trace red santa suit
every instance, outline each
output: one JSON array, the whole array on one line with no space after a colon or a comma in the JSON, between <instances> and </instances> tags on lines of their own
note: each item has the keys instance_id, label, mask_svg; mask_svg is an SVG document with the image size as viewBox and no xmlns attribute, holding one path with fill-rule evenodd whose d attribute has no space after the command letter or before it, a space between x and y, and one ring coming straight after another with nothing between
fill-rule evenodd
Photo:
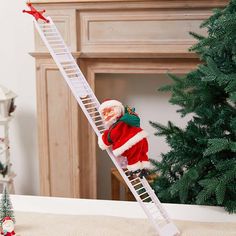
<instances>
[{"instance_id":1,"label":"red santa suit","mask_svg":"<svg viewBox=\"0 0 236 236\"><path fill-rule=\"evenodd\" d=\"M15 232L13 231L11 232L7 232L5 233L1 232L2 235L7 236L11 236L15 235Z\"/></svg>"},{"instance_id":2,"label":"red santa suit","mask_svg":"<svg viewBox=\"0 0 236 236\"><path fill-rule=\"evenodd\" d=\"M4 218L2 222L2 228L1 235L7 236L11 236L15 235L14 228L14 223L12 219L10 219L12 218L8 216Z\"/></svg>"},{"instance_id":3,"label":"red santa suit","mask_svg":"<svg viewBox=\"0 0 236 236\"><path fill-rule=\"evenodd\" d=\"M126 156L128 164L127 168L131 171L135 171L139 169L148 168L150 167L150 165L147 154L148 150L148 143L146 138L148 134L138 126L135 126L131 124L132 117L137 118L139 123L140 121L138 117L127 113L122 116L112 125L108 129L104 131L103 135L98 138L98 144L103 151L111 146L115 156Z\"/></svg>"}]
</instances>

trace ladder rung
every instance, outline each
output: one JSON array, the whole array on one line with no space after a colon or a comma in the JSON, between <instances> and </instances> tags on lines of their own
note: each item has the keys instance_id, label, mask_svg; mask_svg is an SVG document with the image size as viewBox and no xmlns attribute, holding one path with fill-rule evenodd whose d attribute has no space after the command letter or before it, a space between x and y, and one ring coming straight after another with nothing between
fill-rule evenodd
<instances>
[{"instance_id":1,"label":"ladder rung","mask_svg":"<svg viewBox=\"0 0 236 236\"><path fill-rule=\"evenodd\" d=\"M64 42L60 39L56 39L58 40L48 40L49 43L54 42ZM53 45L55 44L50 44Z\"/></svg>"},{"instance_id":2,"label":"ladder rung","mask_svg":"<svg viewBox=\"0 0 236 236\"><path fill-rule=\"evenodd\" d=\"M68 71L75 71L77 69L75 68L71 68L65 69L65 68L63 69L67 72Z\"/></svg>"},{"instance_id":3,"label":"ladder rung","mask_svg":"<svg viewBox=\"0 0 236 236\"><path fill-rule=\"evenodd\" d=\"M142 183L140 182L132 186L135 187L141 184L142 186Z\"/></svg>"},{"instance_id":4,"label":"ladder rung","mask_svg":"<svg viewBox=\"0 0 236 236\"><path fill-rule=\"evenodd\" d=\"M103 124L96 126L97 128L102 127L104 127L104 124Z\"/></svg>"},{"instance_id":5,"label":"ladder rung","mask_svg":"<svg viewBox=\"0 0 236 236\"><path fill-rule=\"evenodd\" d=\"M76 85L81 85L79 86L83 85L82 86L86 87L85 84L83 84L81 80L80 81L78 77L70 77L70 80L69 80L71 84Z\"/></svg>"},{"instance_id":6,"label":"ladder rung","mask_svg":"<svg viewBox=\"0 0 236 236\"><path fill-rule=\"evenodd\" d=\"M55 34L56 35L46 35L44 36L48 39L58 37L56 38L61 39L59 35Z\"/></svg>"},{"instance_id":7,"label":"ladder rung","mask_svg":"<svg viewBox=\"0 0 236 236\"><path fill-rule=\"evenodd\" d=\"M83 101L92 100L92 98L86 98L84 99L80 99Z\"/></svg>"},{"instance_id":8,"label":"ladder rung","mask_svg":"<svg viewBox=\"0 0 236 236\"><path fill-rule=\"evenodd\" d=\"M73 63L74 65L75 62L71 60L66 60L64 61L59 62L63 65L64 64L70 65L69 64L69 63Z\"/></svg>"},{"instance_id":9,"label":"ladder rung","mask_svg":"<svg viewBox=\"0 0 236 236\"><path fill-rule=\"evenodd\" d=\"M67 50L67 48L62 44L54 44L56 45L52 45L52 48L55 50L64 49L62 50Z\"/></svg>"},{"instance_id":10,"label":"ladder rung","mask_svg":"<svg viewBox=\"0 0 236 236\"><path fill-rule=\"evenodd\" d=\"M130 181L131 183L137 180L139 180L139 178L137 177L134 179L133 179ZM140 183L141 183L141 182L140 181Z\"/></svg>"},{"instance_id":11,"label":"ladder rung","mask_svg":"<svg viewBox=\"0 0 236 236\"><path fill-rule=\"evenodd\" d=\"M66 47L60 47L62 48L57 47L53 47L52 45L52 49L56 52L57 50L59 52L64 51L68 51Z\"/></svg>"},{"instance_id":12,"label":"ladder rung","mask_svg":"<svg viewBox=\"0 0 236 236\"><path fill-rule=\"evenodd\" d=\"M51 48L58 49L66 49L66 47L62 44L55 44L51 46L53 47Z\"/></svg>"},{"instance_id":13,"label":"ladder rung","mask_svg":"<svg viewBox=\"0 0 236 236\"><path fill-rule=\"evenodd\" d=\"M98 111L93 111L95 112L89 112L90 116L91 114L100 113Z\"/></svg>"},{"instance_id":14,"label":"ladder rung","mask_svg":"<svg viewBox=\"0 0 236 236\"><path fill-rule=\"evenodd\" d=\"M77 92L84 91L87 93L86 89L83 87L74 87L73 85L73 89L77 91Z\"/></svg>"},{"instance_id":15,"label":"ladder rung","mask_svg":"<svg viewBox=\"0 0 236 236\"><path fill-rule=\"evenodd\" d=\"M44 32L44 35L47 36L55 35L56 37L58 35L57 32L53 31L55 32Z\"/></svg>"},{"instance_id":16,"label":"ladder rung","mask_svg":"<svg viewBox=\"0 0 236 236\"><path fill-rule=\"evenodd\" d=\"M149 198L151 199L151 197L149 196L143 199L140 200L144 201Z\"/></svg>"},{"instance_id":17,"label":"ladder rung","mask_svg":"<svg viewBox=\"0 0 236 236\"><path fill-rule=\"evenodd\" d=\"M71 73L67 73L66 72L67 76L72 75L77 75L77 73L75 72L69 72Z\"/></svg>"},{"instance_id":18,"label":"ladder rung","mask_svg":"<svg viewBox=\"0 0 236 236\"><path fill-rule=\"evenodd\" d=\"M74 80L73 84L74 83L76 82L81 83L81 80L80 82L81 77L76 76L74 77L69 77L70 80Z\"/></svg>"},{"instance_id":19,"label":"ladder rung","mask_svg":"<svg viewBox=\"0 0 236 236\"><path fill-rule=\"evenodd\" d=\"M44 36L48 39L49 43L51 39L57 40L61 40L60 37L56 36Z\"/></svg>"},{"instance_id":20,"label":"ladder rung","mask_svg":"<svg viewBox=\"0 0 236 236\"><path fill-rule=\"evenodd\" d=\"M101 122L103 122L102 118L101 120L96 121L94 122L95 124Z\"/></svg>"},{"instance_id":21,"label":"ladder rung","mask_svg":"<svg viewBox=\"0 0 236 236\"><path fill-rule=\"evenodd\" d=\"M84 105L87 106L87 105L96 104L95 100L94 102L85 103Z\"/></svg>"},{"instance_id":22,"label":"ladder rung","mask_svg":"<svg viewBox=\"0 0 236 236\"><path fill-rule=\"evenodd\" d=\"M142 189L146 189L143 187L140 188L136 190L136 192L140 191Z\"/></svg>"},{"instance_id":23,"label":"ladder rung","mask_svg":"<svg viewBox=\"0 0 236 236\"><path fill-rule=\"evenodd\" d=\"M43 32L48 31L52 31L57 32L55 28L53 27L45 27L47 28L42 28L42 30Z\"/></svg>"},{"instance_id":24,"label":"ladder rung","mask_svg":"<svg viewBox=\"0 0 236 236\"><path fill-rule=\"evenodd\" d=\"M148 192L144 192L139 195L140 197L145 194L148 194Z\"/></svg>"},{"instance_id":25,"label":"ladder rung","mask_svg":"<svg viewBox=\"0 0 236 236\"><path fill-rule=\"evenodd\" d=\"M41 26L45 27L43 28L47 27L52 27L53 25L49 23L42 23L44 24L39 23L37 24L41 27L39 28L42 28Z\"/></svg>"},{"instance_id":26,"label":"ladder rung","mask_svg":"<svg viewBox=\"0 0 236 236\"><path fill-rule=\"evenodd\" d=\"M100 113L99 115L93 116L92 118L94 119L95 117L95 119L99 117L101 117Z\"/></svg>"},{"instance_id":27,"label":"ladder rung","mask_svg":"<svg viewBox=\"0 0 236 236\"><path fill-rule=\"evenodd\" d=\"M48 34L49 33L56 33L56 31L50 28L48 29L43 30L44 35Z\"/></svg>"},{"instance_id":28,"label":"ladder rung","mask_svg":"<svg viewBox=\"0 0 236 236\"><path fill-rule=\"evenodd\" d=\"M69 52L65 49L67 48L52 48L54 52Z\"/></svg>"},{"instance_id":29,"label":"ladder rung","mask_svg":"<svg viewBox=\"0 0 236 236\"><path fill-rule=\"evenodd\" d=\"M63 51L55 51L53 52L57 55L65 55L65 54L69 55L69 52Z\"/></svg>"},{"instance_id":30,"label":"ladder rung","mask_svg":"<svg viewBox=\"0 0 236 236\"><path fill-rule=\"evenodd\" d=\"M66 52L62 52L58 53L54 53L57 55L68 55L70 53Z\"/></svg>"},{"instance_id":31,"label":"ladder rung","mask_svg":"<svg viewBox=\"0 0 236 236\"><path fill-rule=\"evenodd\" d=\"M90 107L85 109L89 110L92 110L98 108L96 107Z\"/></svg>"},{"instance_id":32,"label":"ladder rung","mask_svg":"<svg viewBox=\"0 0 236 236\"><path fill-rule=\"evenodd\" d=\"M41 28L43 32L50 31L56 31L55 28L50 26L51 27L45 27Z\"/></svg>"},{"instance_id":33,"label":"ladder rung","mask_svg":"<svg viewBox=\"0 0 236 236\"><path fill-rule=\"evenodd\" d=\"M63 68L66 70L71 69L77 69L77 65L73 64L74 65L63 65ZM68 68L69 69L67 69L67 68Z\"/></svg>"},{"instance_id":34,"label":"ladder rung","mask_svg":"<svg viewBox=\"0 0 236 236\"><path fill-rule=\"evenodd\" d=\"M74 91L77 92L82 92L80 91L86 92L87 95L87 91L82 87L81 88L77 87L73 87Z\"/></svg>"},{"instance_id":35,"label":"ladder rung","mask_svg":"<svg viewBox=\"0 0 236 236\"><path fill-rule=\"evenodd\" d=\"M54 53L58 55L63 54L70 54L66 51L55 51L54 49Z\"/></svg>"},{"instance_id":36,"label":"ladder rung","mask_svg":"<svg viewBox=\"0 0 236 236\"><path fill-rule=\"evenodd\" d=\"M41 30L51 28L55 28L51 25L39 25L41 29Z\"/></svg>"}]
</instances>

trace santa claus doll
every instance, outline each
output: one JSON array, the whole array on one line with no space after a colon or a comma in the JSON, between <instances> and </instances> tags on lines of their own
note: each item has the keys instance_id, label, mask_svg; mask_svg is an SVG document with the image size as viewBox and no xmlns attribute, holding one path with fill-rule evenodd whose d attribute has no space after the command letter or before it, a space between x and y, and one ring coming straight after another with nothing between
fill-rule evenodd
<instances>
[{"instance_id":1,"label":"santa claus doll","mask_svg":"<svg viewBox=\"0 0 236 236\"><path fill-rule=\"evenodd\" d=\"M115 156L123 156L127 158L127 169L134 175L141 177L146 176L150 167L150 164L147 153L148 151L148 145L147 138L148 134L140 127L140 119L134 111L135 110L128 107L124 108L121 102L114 100L106 100L99 106L99 111L105 123L106 129L102 135L98 139L99 147L103 150L107 149L111 147Z\"/></svg>"},{"instance_id":2,"label":"santa claus doll","mask_svg":"<svg viewBox=\"0 0 236 236\"><path fill-rule=\"evenodd\" d=\"M15 235L14 228L14 223L12 219L10 218L12 217L5 217L2 221L2 228L1 235L7 236L11 236Z\"/></svg>"}]
</instances>

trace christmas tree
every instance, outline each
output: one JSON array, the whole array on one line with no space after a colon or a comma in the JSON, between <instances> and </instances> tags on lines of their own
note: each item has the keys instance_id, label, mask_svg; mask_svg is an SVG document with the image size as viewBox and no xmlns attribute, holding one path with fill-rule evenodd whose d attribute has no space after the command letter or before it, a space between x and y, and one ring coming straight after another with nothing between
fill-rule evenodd
<instances>
[{"instance_id":1,"label":"christmas tree","mask_svg":"<svg viewBox=\"0 0 236 236\"><path fill-rule=\"evenodd\" d=\"M231 0L227 6L223 9L215 9L213 15L200 26L206 28L209 34L205 37L194 33L190 33L199 42L190 49L198 54L202 62L197 68L186 75L181 77L173 75L169 76L173 82L171 85L166 85L159 89L162 91L171 91L172 95L169 103L180 106L179 113L183 117L190 113L192 117L183 130L169 121L166 126L155 122L150 122L153 127L157 129L156 135L165 136L166 140L170 147L170 151L161 155L163 159L159 162L153 160L155 169L160 176L153 182L153 187L160 200L167 202L191 204L198 204L223 206L229 213L236 213L236 0Z\"/></svg>"},{"instance_id":2,"label":"christmas tree","mask_svg":"<svg viewBox=\"0 0 236 236\"><path fill-rule=\"evenodd\" d=\"M9 218L10 216L12 220L15 224L15 220L14 213L12 205L9 194L8 193L7 189L4 185L4 187L1 200L0 211L0 219L1 225L3 220L3 219L8 216Z\"/></svg>"}]
</instances>

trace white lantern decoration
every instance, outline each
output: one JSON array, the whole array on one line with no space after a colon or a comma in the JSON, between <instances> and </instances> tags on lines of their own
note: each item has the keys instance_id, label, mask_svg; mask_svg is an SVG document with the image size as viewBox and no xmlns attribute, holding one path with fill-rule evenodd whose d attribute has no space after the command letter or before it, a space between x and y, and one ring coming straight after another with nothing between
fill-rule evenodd
<instances>
[{"instance_id":1,"label":"white lantern decoration","mask_svg":"<svg viewBox=\"0 0 236 236\"><path fill-rule=\"evenodd\" d=\"M17 96L15 93L1 85L0 86L0 120L5 120L10 117L11 114L14 110L15 109L14 100Z\"/></svg>"},{"instance_id":2,"label":"white lantern decoration","mask_svg":"<svg viewBox=\"0 0 236 236\"><path fill-rule=\"evenodd\" d=\"M7 186L8 190L10 193L14 193L14 186L13 179L16 175L15 174L11 169L12 163L11 165L10 157L9 136L9 121L10 123L12 117L11 114L15 109L14 100L17 96L15 93L5 87L1 85L0 86L0 161L1 165L0 174L0 191L2 190L4 186Z\"/></svg>"}]
</instances>

